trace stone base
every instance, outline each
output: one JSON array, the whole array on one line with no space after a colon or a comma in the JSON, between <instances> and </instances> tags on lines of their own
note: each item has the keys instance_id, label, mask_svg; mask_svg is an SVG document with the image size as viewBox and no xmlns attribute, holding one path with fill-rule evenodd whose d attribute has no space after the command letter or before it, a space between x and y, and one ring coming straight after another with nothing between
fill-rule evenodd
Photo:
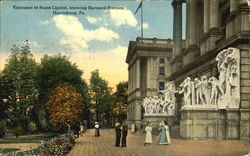
<instances>
[{"instance_id":1,"label":"stone base","mask_svg":"<svg viewBox=\"0 0 250 156\"><path fill-rule=\"evenodd\" d=\"M189 110L185 109L187 110L181 110L180 132L181 138L185 139L202 140L214 140L235 139L240 139L240 114L239 110L219 110L213 109L193 110Z\"/></svg>"},{"instance_id":2,"label":"stone base","mask_svg":"<svg viewBox=\"0 0 250 156\"><path fill-rule=\"evenodd\" d=\"M241 118L240 125L240 138L241 140L245 140L250 141L250 109L241 109L241 111L240 109L241 115L240 120Z\"/></svg>"},{"instance_id":3,"label":"stone base","mask_svg":"<svg viewBox=\"0 0 250 156\"><path fill-rule=\"evenodd\" d=\"M155 116L151 115L153 116L144 116L143 122L144 126L143 124L143 129L142 129L144 132L145 128L145 124L146 122L150 122L152 129L153 127L153 132L151 133L155 134L159 134L159 123L162 121L167 121L170 126L172 126L174 124L175 118L174 116L159 115Z\"/></svg>"}]
</instances>

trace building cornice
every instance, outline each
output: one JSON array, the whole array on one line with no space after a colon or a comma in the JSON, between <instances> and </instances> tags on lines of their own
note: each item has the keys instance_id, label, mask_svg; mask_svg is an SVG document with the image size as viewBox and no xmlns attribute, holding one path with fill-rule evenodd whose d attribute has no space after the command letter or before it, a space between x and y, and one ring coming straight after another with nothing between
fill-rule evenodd
<instances>
[{"instance_id":1,"label":"building cornice","mask_svg":"<svg viewBox=\"0 0 250 156\"><path fill-rule=\"evenodd\" d=\"M230 13L231 14L227 17L226 22L226 24L230 23L231 21L235 19L235 17L242 13L248 13L249 15L250 11L249 6L245 5L241 5L240 4L239 9L236 10Z\"/></svg>"},{"instance_id":2,"label":"building cornice","mask_svg":"<svg viewBox=\"0 0 250 156\"><path fill-rule=\"evenodd\" d=\"M217 36L221 35L222 36L226 34L224 33L217 28L213 28L209 30L210 31L206 33L202 36L201 41L202 42L206 41L210 36Z\"/></svg>"},{"instance_id":3,"label":"building cornice","mask_svg":"<svg viewBox=\"0 0 250 156\"><path fill-rule=\"evenodd\" d=\"M196 61L192 62L181 68L179 70L168 77L166 79L170 81L176 80L175 79L175 78L185 74L187 73L196 67L201 65L207 62L212 59L214 59L219 52L224 49L229 47L233 47L237 45L238 44L249 44L250 36L250 31L243 31L236 34L229 38L219 45L215 46L219 48L216 48L211 50L200 56L196 58Z\"/></svg>"},{"instance_id":4,"label":"building cornice","mask_svg":"<svg viewBox=\"0 0 250 156\"><path fill-rule=\"evenodd\" d=\"M145 50L147 52L151 52L153 55L153 52L160 52L165 53L167 52L172 53L172 51L173 43L171 39L157 39L155 38L151 39L147 38L143 38L143 40L142 40L139 38L137 38L137 41L130 41L129 43L129 47L127 52L126 63L130 64L131 60L132 60L133 56L137 54L139 57L138 53L139 51L143 51L144 54ZM142 52L139 53L142 54Z\"/></svg>"}]
</instances>

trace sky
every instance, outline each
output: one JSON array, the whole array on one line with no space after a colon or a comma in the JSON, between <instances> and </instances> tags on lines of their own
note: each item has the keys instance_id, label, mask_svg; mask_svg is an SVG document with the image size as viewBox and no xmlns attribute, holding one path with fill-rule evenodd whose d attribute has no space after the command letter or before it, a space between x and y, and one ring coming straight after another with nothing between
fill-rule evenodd
<instances>
[{"instance_id":1,"label":"sky","mask_svg":"<svg viewBox=\"0 0 250 156\"><path fill-rule=\"evenodd\" d=\"M101 76L109 82L109 86L114 88L119 82L128 80L128 66L125 62L129 41L134 40L140 35L141 19L141 10L134 14L140 2L136 1L69 1L1 1L0 4L0 30L1 34L0 51L0 70L3 70L6 60L10 54L10 49L13 44L18 44L28 39L31 45L31 50L38 64L41 58L46 54L51 56L60 53L69 56L71 62L76 63L79 69L84 71L83 77L88 83L91 71L99 69ZM172 38L173 28L173 11L170 0L163 1L143 1L143 37L150 38L158 38L163 39ZM75 12L78 14L55 14L55 12ZM107 9L108 6L123 9ZM106 9L92 9L95 7L101 7Z\"/></svg>"}]
</instances>

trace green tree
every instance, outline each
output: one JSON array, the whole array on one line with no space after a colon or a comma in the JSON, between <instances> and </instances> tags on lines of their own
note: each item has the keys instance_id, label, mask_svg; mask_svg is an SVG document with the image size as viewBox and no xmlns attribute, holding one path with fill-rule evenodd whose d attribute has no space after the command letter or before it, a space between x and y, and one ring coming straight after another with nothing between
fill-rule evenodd
<instances>
[{"instance_id":1,"label":"green tree","mask_svg":"<svg viewBox=\"0 0 250 156\"><path fill-rule=\"evenodd\" d=\"M82 120L83 107L81 94L77 92L73 86L66 84L62 84L55 88L52 93L48 101L45 105L45 107L48 112L50 122L53 129L57 131L63 131L67 130L67 127L75 125L78 122Z\"/></svg>"},{"instance_id":2,"label":"green tree","mask_svg":"<svg viewBox=\"0 0 250 156\"><path fill-rule=\"evenodd\" d=\"M128 82L120 82L120 83L116 85L116 92L113 94L114 98L115 105L113 111L114 116L113 114L113 116L117 118L116 120L120 121L118 122L123 122L127 117L127 105L128 89Z\"/></svg>"},{"instance_id":3,"label":"green tree","mask_svg":"<svg viewBox=\"0 0 250 156\"><path fill-rule=\"evenodd\" d=\"M78 85L83 83L81 76L84 73L79 69L77 68L76 64L72 64L69 60L69 58L63 55L59 54L58 55L52 56L45 55L41 60L41 64L39 66L37 77L38 84L39 88L40 97L39 98L45 103L47 99L50 94L51 91L57 86L62 83L68 83L73 85L74 86L78 86Z\"/></svg>"},{"instance_id":4,"label":"green tree","mask_svg":"<svg viewBox=\"0 0 250 156\"><path fill-rule=\"evenodd\" d=\"M78 69L77 65L70 62L68 57L64 56L65 55L57 54L59 55L51 56L45 55L42 59L38 69L37 80L40 95L39 96L39 100L41 104L43 104L47 102L50 95L53 89L60 84L67 83L72 85L76 90L78 92L82 95L83 99L84 110L84 114L83 115L85 120L88 120L89 116L89 110L90 98L88 92L88 87L86 83L81 77L83 73L83 71L79 69ZM41 105L42 107L39 112L39 119L41 124L45 126L46 125L46 114L44 111L43 105Z\"/></svg>"},{"instance_id":5,"label":"green tree","mask_svg":"<svg viewBox=\"0 0 250 156\"><path fill-rule=\"evenodd\" d=\"M111 89L112 88L108 87L108 82L101 77L99 73L99 70L95 70L91 72L90 85L90 90L91 102L93 106L93 110L95 117L96 120L99 121L104 120L102 121L110 122L110 119L113 107L113 101L111 93ZM109 123L108 122L106 126L108 126Z\"/></svg>"},{"instance_id":6,"label":"green tree","mask_svg":"<svg viewBox=\"0 0 250 156\"><path fill-rule=\"evenodd\" d=\"M0 71L0 115L1 113L0 118L0 122L2 119L6 119L7 115L6 113L8 106L7 108L7 104L4 98L4 93L2 79L2 74Z\"/></svg>"},{"instance_id":7,"label":"green tree","mask_svg":"<svg viewBox=\"0 0 250 156\"><path fill-rule=\"evenodd\" d=\"M11 49L11 54L9 59L2 73L2 79L1 86L3 90L2 99L6 99L6 103L8 103L8 110L7 114L13 126L23 125L26 131L27 130L27 126L31 119L34 114L33 110L37 105L37 94L38 94L35 82L35 78L37 69L37 65L33 56L30 49L30 45L27 39L20 48L16 45L13 45Z\"/></svg>"}]
</instances>

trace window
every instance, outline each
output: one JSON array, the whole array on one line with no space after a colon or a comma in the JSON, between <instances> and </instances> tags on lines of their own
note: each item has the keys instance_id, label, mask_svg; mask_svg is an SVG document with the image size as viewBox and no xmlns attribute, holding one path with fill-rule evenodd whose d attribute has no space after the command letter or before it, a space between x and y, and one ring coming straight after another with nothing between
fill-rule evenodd
<instances>
[{"instance_id":1,"label":"window","mask_svg":"<svg viewBox=\"0 0 250 156\"><path fill-rule=\"evenodd\" d=\"M165 83L163 82L159 82L159 90L164 90L165 88Z\"/></svg>"},{"instance_id":2,"label":"window","mask_svg":"<svg viewBox=\"0 0 250 156\"><path fill-rule=\"evenodd\" d=\"M165 75L165 68L163 67L159 67L159 75Z\"/></svg>"},{"instance_id":3,"label":"window","mask_svg":"<svg viewBox=\"0 0 250 156\"><path fill-rule=\"evenodd\" d=\"M160 58L159 62L161 63L159 64L164 64L165 62L164 58Z\"/></svg>"}]
</instances>

